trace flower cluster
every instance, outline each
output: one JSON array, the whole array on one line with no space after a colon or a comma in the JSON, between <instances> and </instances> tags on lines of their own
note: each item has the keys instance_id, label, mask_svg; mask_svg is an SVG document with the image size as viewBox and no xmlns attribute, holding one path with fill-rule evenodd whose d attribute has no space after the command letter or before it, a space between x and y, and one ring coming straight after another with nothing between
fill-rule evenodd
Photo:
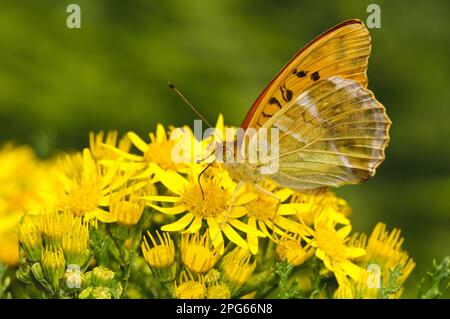
<instances>
[{"instance_id":1,"label":"flower cluster","mask_svg":"<svg viewBox=\"0 0 450 319\"><path fill-rule=\"evenodd\" d=\"M117 132L90 134L89 147L82 151L61 156L51 162L51 168L29 168L34 174L21 170L27 188L20 190L13 188L22 182L15 177L2 176L14 173L18 155L8 160L9 149L2 150L0 160L6 162L1 171L1 178L13 180L11 190L4 189L0 195L0 217L5 210L12 213L10 225L17 225L19 267L16 276L22 281L44 291L47 296L81 298L261 298L265 297L300 298L399 298L402 292L402 286L416 265L401 246L403 240L398 229L388 231L383 223L377 224L370 236L351 233L350 206L332 192L302 193L279 187L269 179L257 185L247 183L240 187L225 168L211 159L207 161L201 156L215 147L218 136L212 135L198 141L189 127L165 129L160 125L144 140L131 131L119 139ZM192 150L191 161L176 161L173 154L180 143ZM39 194L39 203L28 206L28 193ZM223 118L219 117L216 127L217 132L224 132ZM0 233L7 223L3 218L0 222ZM21 204L20 208L10 208L14 203ZM43 169L46 176L35 173Z\"/></svg>"}]
</instances>

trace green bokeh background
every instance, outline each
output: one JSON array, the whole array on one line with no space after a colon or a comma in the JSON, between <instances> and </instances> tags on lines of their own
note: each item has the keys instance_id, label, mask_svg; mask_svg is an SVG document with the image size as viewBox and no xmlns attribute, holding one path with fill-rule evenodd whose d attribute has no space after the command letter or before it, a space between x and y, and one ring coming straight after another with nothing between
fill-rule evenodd
<instances>
[{"instance_id":1,"label":"green bokeh background","mask_svg":"<svg viewBox=\"0 0 450 319\"><path fill-rule=\"evenodd\" d=\"M119 129L122 133L132 129L142 135L155 128L156 123L177 125L192 124L195 117L167 87L167 80L175 82L210 121L214 121L219 113L223 113L228 124L239 125L251 104L268 82L298 49L323 31L351 17L367 21L367 5L375 1L307 1L170 0L164 1L51 0L0 1L0 142L11 140L32 145L42 157L49 156L57 150L79 149L86 144L89 130ZM354 230L370 232L378 220L386 222L390 228L400 226L406 239L404 245L417 262L417 267L408 283L406 297L414 297L418 281L430 267L433 258L441 259L450 253L450 150L449 146L450 128L450 44L449 1L377 1L381 8L381 29L372 29L373 51L369 66L369 86L386 107L393 124L387 158L375 178L361 185L345 187L336 191L353 206ZM82 29L66 28L66 6L74 2L81 6Z\"/></svg>"}]
</instances>

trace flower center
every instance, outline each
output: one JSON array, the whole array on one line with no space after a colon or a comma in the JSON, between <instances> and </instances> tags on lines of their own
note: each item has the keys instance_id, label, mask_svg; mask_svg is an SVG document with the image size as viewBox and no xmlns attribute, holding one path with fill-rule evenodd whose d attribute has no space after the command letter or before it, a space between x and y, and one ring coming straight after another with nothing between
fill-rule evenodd
<instances>
[{"instance_id":1,"label":"flower center","mask_svg":"<svg viewBox=\"0 0 450 319\"><path fill-rule=\"evenodd\" d=\"M194 213L195 216L202 218L213 217L217 217L228 209L228 203L231 195L226 190L219 186L214 179L209 179L205 181L202 181L203 196L200 187L197 182L190 184L184 191L182 198L182 203L186 206L188 211Z\"/></svg>"},{"instance_id":2,"label":"flower center","mask_svg":"<svg viewBox=\"0 0 450 319\"><path fill-rule=\"evenodd\" d=\"M67 194L65 194L62 204L64 208L72 212L76 216L82 216L87 213L93 211L98 207L102 194L100 185L94 184L83 183L73 189Z\"/></svg>"},{"instance_id":3,"label":"flower center","mask_svg":"<svg viewBox=\"0 0 450 319\"><path fill-rule=\"evenodd\" d=\"M172 149L175 145L175 141L171 140L166 140L168 141L163 141L159 143L150 143L147 150L144 155L144 159L149 162L154 162L163 169L168 170L166 169L171 169L176 170L176 164L172 160Z\"/></svg>"},{"instance_id":4,"label":"flower center","mask_svg":"<svg viewBox=\"0 0 450 319\"><path fill-rule=\"evenodd\" d=\"M274 217L278 202L275 199L265 195L260 195L257 199L245 205L248 212L248 217L254 217L259 220L266 221L271 221Z\"/></svg>"},{"instance_id":5,"label":"flower center","mask_svg":"<svg viewBox=\"0 0 450 319\"><path fill-rule=\"evenodd\" d=\"M329 229L325 227L318 227L315 233L315 237L320 248L329 256L336 259L345 258L346 247L345 246L342 239L338 236L337 232L333 229Z\"/></svg>"}]
</instances>

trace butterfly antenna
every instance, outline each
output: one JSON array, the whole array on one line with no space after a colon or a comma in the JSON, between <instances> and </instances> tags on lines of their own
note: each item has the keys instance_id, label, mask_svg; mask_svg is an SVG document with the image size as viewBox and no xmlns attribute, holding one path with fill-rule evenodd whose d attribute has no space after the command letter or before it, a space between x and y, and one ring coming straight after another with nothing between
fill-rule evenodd
<instances>
[{"instance_id":1,"label":"butterfly antenna","mask_svg":"<svg viewBox=\"0 0 450 319\"><path fill-rule=\"evenodd\" d=\"M202 195L203 201L205 198L203 188L201 184L201 180L200 179L203 174L213 163L211 162L212 163L208 163L208 165L202 170L198 176L198 182Z\"/></svg>"},{"instance_id":2,"label":"butterfly antenna","mask_svg":"<svg viewBox=\"0 0 450 319\"><path fill-rule=\"evenodd\" d=\"M173 90L189 107L193 110L195 114L211 128L213 128L213 127L200 113L185 97L176 87L173 83L169 82L168 83L169 88Z\"/></svg>"}]
</instances>

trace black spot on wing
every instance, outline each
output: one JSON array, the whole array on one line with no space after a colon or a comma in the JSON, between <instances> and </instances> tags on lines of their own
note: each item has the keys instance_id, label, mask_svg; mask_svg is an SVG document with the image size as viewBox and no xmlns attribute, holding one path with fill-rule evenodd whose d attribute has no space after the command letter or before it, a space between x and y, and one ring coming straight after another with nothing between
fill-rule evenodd
<instances>
[{"instance_id":1,"label":"black spot on wing","mask_svg":"<svg viewBox=\"0 0 450 319\"><path fill-rule=\"evenodd\" d=\"M320 79L320 76L318 71L316 71L312 73L311 76L310 76L313 81L316 81Z\"/></svg>"},{"instance_id":2,"label":"black spot on wing","mask_svg":"<svg viewBox=\"0 0 450 319\"><path fill-rule=\"evenodd\" d=\"M301 78L305 77L308 73L308 71L301 70L301 71L295 73L297 77Z\"/></svg>"},{"instance_id":3,"label":"black spot on wing","mask_svg":"<svg viewBox=\"0 0 450 319\"><path fill-rule=\"evenodd\" d=\"M280 87L280 88L282 95L283 99L287 102L288 102L292 99L293 93L291 90L287 89L286 85L284 85Z\"/></svg>"},{"instance_id":4,"label":"black spot on wing","mask_svg":"<svg viewBox=\"0 0 450 319\"><path fill-rule=\"evenodd\" d=\"M272 97L271 99L270 97L269 104L274 105L274 104L280 107L280 108L282 107L280 103L276 97Z\"/></svg>"}]
</instances>

